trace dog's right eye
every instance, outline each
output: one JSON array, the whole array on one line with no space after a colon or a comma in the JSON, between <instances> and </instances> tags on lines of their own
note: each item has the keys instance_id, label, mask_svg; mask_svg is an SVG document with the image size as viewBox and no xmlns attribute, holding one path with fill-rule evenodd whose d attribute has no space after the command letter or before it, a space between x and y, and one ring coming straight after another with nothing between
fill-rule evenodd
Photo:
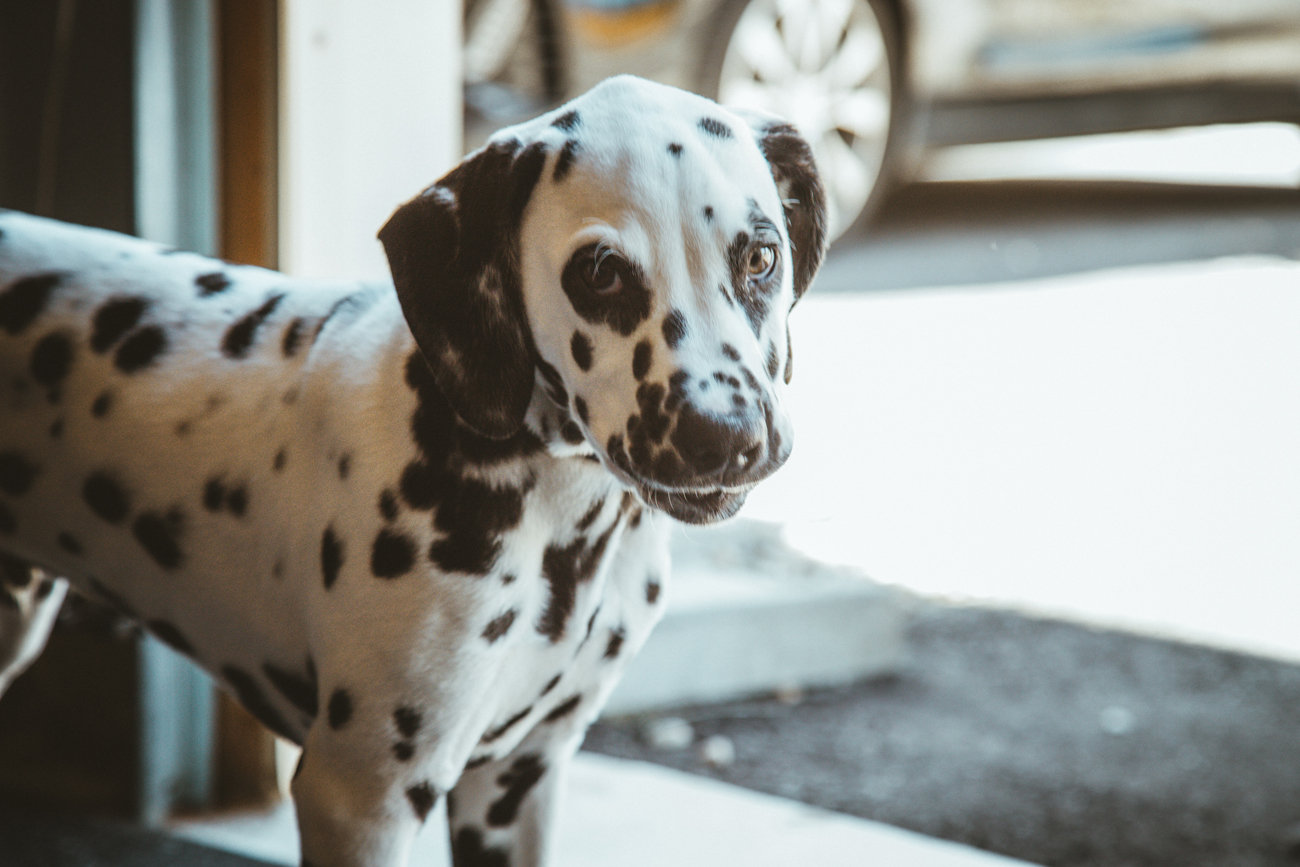
<instances>
[{"instance_id":1,"label":"dog's right eye","mask_svg":"<svg viewBox=\"0 0 1300 867\"><path fill-rule=\"evenodd\" d=\"M597 294L606 295L614 294L622 289L622 280L615 266L608 261L603 262L593 259L590 263L586 264L581 273L586 287Z\"/></svg>"},{"instance_id":2,"label":"dog's right eye","mask_svg":"<svg viewBox=\"0 0 1300 867\"><path fill-rule=\"evenodd\" d=\"M603 249L594 245L577 252L575 256L576 274L581 284L582 288L599 296L610 296L619 293L623 288L623 279L621 273L622 259L607 248Z\"/></svg>"}]
</instances>

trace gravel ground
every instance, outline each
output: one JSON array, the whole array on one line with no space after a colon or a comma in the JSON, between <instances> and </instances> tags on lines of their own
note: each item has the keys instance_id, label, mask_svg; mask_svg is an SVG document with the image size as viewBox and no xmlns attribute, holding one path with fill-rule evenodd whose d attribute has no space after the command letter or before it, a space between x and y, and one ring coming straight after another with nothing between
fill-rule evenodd
<instances>
[{"instance_id":1,"label":"gravel ground","mask_svg":"<svg viewBox=\"0 0 1300 867\"><path fill-rule=\"evenodd\" d=\"M646 717L601 723L589 733L584 749L616 756L642 759L1046 865L1087 867L1293 867L1300 863L1300 667L1264 659L999 611L935 606L918 611L910 632L909 661L896 676L844 688L676 711L693 728L693 745L674 749L650 746L657 718Z\"/></svg>"}]
</instances>

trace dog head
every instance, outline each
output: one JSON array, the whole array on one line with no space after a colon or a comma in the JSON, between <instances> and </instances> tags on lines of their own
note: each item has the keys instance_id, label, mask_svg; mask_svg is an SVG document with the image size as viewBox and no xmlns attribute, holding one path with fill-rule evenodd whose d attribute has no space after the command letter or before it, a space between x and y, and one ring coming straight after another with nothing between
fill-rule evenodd
<instances>
[{"instance_id":1,"label":"dog head","mask_svg":"<svg viewBox=\"0 0 1300 867\"><path fill-rule=\"evenodd\" d=\"M521 426L537 383L574 418L570 431L590 444L605 464L649 504L687 522L702 523L734 515L750 488L785 462L793 439L781 398L792 369L786 317L819 268L826 242L824 197L808 147L791 126L774 118L731 112L702 97L623 75L533 121L500 131L484 147L397 212L380 232L407 322L441 389L466 425L486 437L507 438Z\"/></svg>"}]
</instances>

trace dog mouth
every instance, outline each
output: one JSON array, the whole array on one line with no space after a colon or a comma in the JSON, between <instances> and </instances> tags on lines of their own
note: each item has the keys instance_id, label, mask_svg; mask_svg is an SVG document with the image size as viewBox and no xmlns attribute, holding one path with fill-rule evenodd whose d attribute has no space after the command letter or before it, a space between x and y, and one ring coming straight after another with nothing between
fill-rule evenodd
<instances>
[{"instance_id":1,"label":"dog mouth","mask_svg":"<svg viewBox=\"0 0 1300 867\"><path fill-rule=\"evenodd\" d=\"M709 524L731 517L741 508L752 485L739 488L724 488L701 490L675 490L653 487L643 482L637 482L637 490L647 505L665 512L675 519L692 524Z\"/></svg>"}]
</instances>

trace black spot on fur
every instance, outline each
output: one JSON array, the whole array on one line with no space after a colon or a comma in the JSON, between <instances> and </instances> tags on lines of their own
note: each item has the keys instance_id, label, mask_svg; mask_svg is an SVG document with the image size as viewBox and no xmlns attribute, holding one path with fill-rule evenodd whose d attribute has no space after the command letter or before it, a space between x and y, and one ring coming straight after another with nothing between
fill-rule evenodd
<instances>
[{"instance_id":1,"label":"black spot on fur","mask_svg":"<svg viewBox=\"0 0 1300 867\"><path fill-rule=\"evenodd\" d=\"M741 358L739 351L730 343L723 343L721 347L723 354L729 359L736 362L739 362Z\"/></svg>"},{"instance_id":2,"label":"black spot on fur","mask_svg":"<svg viewBox=\"0 0 1300 867\"><path fill-rule=\"evenodd\" d=\"M652 364L652 346L649 340L641 340L634 349L632 369L635 378L639 381L645 378Z\"/></svg>"},{"instance_id":3,"label":"black spot on fur","mask_svg":"<svg viewBox=\"0 0 1300 867\"><path fill-rule=\"evenodd\" d=\"M780 359L774 342L769 342L766 355L766 370L770 379L775 379L779 370Z\"/></svg>"},{"instance_id":4,"label":"black spot on fur","mask_svg":"<svg viewBox=\"0 0 1300 867\"><path fill-rule=\"evenodd\" d=\"M148 305L146 299L135 297L111 299L97 310L93 320L93 327L90 346L97 353L104 353L115 344L128 332L136 326Z\"/></svg>"},{"instance_id":5,"label":"black spot on fur","mask_svg":"<svg viewBox=\"0 0 1300 867\"><path fill-rule=\"evenodd\" d=\"M544 687L539 695L544 696L551 692L560 682L562 678L562 674L556 674Z\"/></svg>"},{"instance_id":6,"label":"black spot on fur","mask_svg":"<svg viewBox=\"0 0 1300 867\"><path fill-rule=\"evenodd\" d=\"M563 439L568 443L572 445L577 445L583 443L584 437L582 431L574 421L568 420L561 428L560 432Z\"/></svg>"},{"instance_id":7,"label":"black spot on fur","mask_svg":"<svg viewBox=\"0 0 1300 867\"><path fill-rule=\"evenodd\" d=\"M396 496L392 490L384 489L380 495L378 505L379 511L381 515L385 520L390 522L395 520L398 516L399 512L399 505Z\"/></svg>"},{"instance_id":8,"label":"black spot on fur","mask_svg":"<svg viewBox=\"0 0 1300 867\"><path fill-rule=\"evenodd\" d=\"M294 318L286 327L283 333L281 344L282 355L286 358L292 357L299 347L305 326L303 318Z\"/></svg>"},{"instance_id":9,"label":"black spot on fur","mask_svg":"<svg viewBox=\"0 0 1300 867\"><path fill-rule=\"evenodd\" d=\"M61 532L56 536L56 541L60 548L66 552L75 556L80 556L83 552L83 547L77 539L67 532Z\"/></svg>"},{"instance_id":10,"label":"black spot on fur","mask_svg":"<svg viewBox=\"0 0 1300 867\"><path fill-rule=\"evenodd\" d=\"M707 223L708 222L712 222L714 218L714 210L712 206L705 206L703 209L703 215Z\"/></svg>"},{"instance_id":11,"label":"black spot on fur","mask_svg":"<svg viewBox=\"0 0 1300 867\"><path fill-rule=\"evenodd\" d=\"M593 363L593 346L589 337L581 331L575 331L571 339L571 349L572 355L579 368L585 372L590 370Z\"/></svg>"},{"instance_id":12,"label":"black spot on fur","mask_svg":"<svg viewBox=\"0 0 1300 867\"><path fill-rule=\"evenodd\" d=\"M422 724L422 714L417 710L408 706L400 706L394 710L393 715L394 723L399 733L405 738L414 738L418 733Z\"/></svg>"},{"instance_id":13,"label":"black spot on fur","mask_svg":"<svg viewBox=\"0 0 1300 867\"><path fill-rule=\"evenodd\" d=\"M501 547L499 535L517 525L523 514L523 491L510 487L494 488L472 478L458 478L447 472L442 482L432 486L441 489L434 526L447 535L430 546L430 558L445 571L472 574L486 574L495 562Z\"/></svg>"},{"instance_id":14,"label":"black spot on fur","mask_svg":"<svg viewBox=\"0 0 1300 867\"><path fill-rule=\"evenodd\" d=\"M387 528L380 530L374 541L371 558L371 570L375 577L390 579L399 577L409 572L414 565L415 557L415 544L407 535Z\"/></svg>"},{"instance_id":15,"label":"black spot on fur","mask_svg":"<svg viewBox=\"0 0 1300 867\"><path fill-rule=\"evenodd\" d=\"M535 363L539 372L546 384L547 393L551 400L558 406L567 407L568 403L568 393L561 376L557 369L542 359L538 358Z\"/></svg>"},{"instance_id":16,"label":"black spot on fur","mask_svg":"<svg viewBox=\"0 0 1300 867\"><path fill-rule=\"evenodd\" d=\"M706 117L699 120L698 125L701 130L710 135L722 139L727 139L732 137L732 130L724 123L714 118Z\"/></svg>"},{"instance_id":17,"label":"black spot on fur","mask_svg":"<svg viewBox=\"0 0 1300 867\"><path fill-rule=\"evenodd\" d=\"M514 822L524 799L546 772L546 767L539 755L525 755L516 760L509 769L498 778L498 783L506 788L506 793L489 807L486 819L490 827L506 827Z\"/></svg>"},{"instance_id":18,"label":"black spot on fur","mask_svg":"<svg viewBox=\"0 0 1300 867\"><path fill-rule=\"evenodd\" d=\"M662 324L662 332L669 348L676 349L687 334L687 326L685 317L679 310L673 309L665 318Z\"/></svg>"},{"instance_id":19,"label":"black spot on fur","mask_svg":"<svg viewBox=\"0 0 1300 867\"><path fill-rule=\"evenodd\" d=\"M482 736L481 742L485 744L493 742L501 737L514 726L528 716L534 708L530 705L517 713L511 717L495 729L490 730Z\"/></svg>"},{"instance_id":20,"label":"black spot on fur","mask_svg":"<svg viewBox=\"0 0 1300 867\"><path fill-rule=\"evenodd\" d=\"M57 439L61 437L64 426L64 420L61 418L57 418L51 425L49 429L49 436L53 439Z\"/></svg>"},{"instance_id":21,"label":"black spot on fur","mask_svg":"<svg viewBox=\"0 0 1300 867\"><path fill-rule=\"evenodd\" d=\"M582 533L589 529L599 515L604 506L604 499L597 499L589 508L580 519L575 527L577 532Z\"/></svg>"},{"instance_id":22,"label":"black spot on fur","mask_svg":"<svg viewBox=\"0 0 1300 867\"><path fill-rule=\"evenodd\" d=\"M556 159L553 171L553 181L558 183L566 177L572 166L577 153L579 149L579 145L575 139L568 139Z\"/></svg>"},{"instance_id":23,"label":"black spot on fur","mask_svg":"<svg viewBox=\"0 0 1300 867\"><path fill-rule=\"evenodd\" d=\"M229 279L223 272L214 272L200 275L195 278L195 282L198 288L200 297L205 297L222 292L232 284Z\"/></svg>"},{"instance_id":24,"label":"black spot on fur","mask_svg":"<svg viewBox=\"0 0 1300 867\"><path fill-rule=\"evenodd\" d=\"M101 418L106 415L111 407L112 400L112 396L110 392L106 391L100 394L93 402L91 408L92 415L97 418Z\"/></svg>"},{"instance_id":25,"label":"black spot on fur","mask_svg":"<svg viewBox=\"0 0 1300 867\"><path fill-rule=\"evenodd\" d=\"M393 744L392 749L395 758L399 761L406 762L411 760L415 756L416 749L413 743L403 740Z\"/></svg>"},{"instance_id":26,"label":"black spot on fur","mask_svg":"<svg viewBox=\"0 0 1300 867\"><path fill-rule=\"evenodd\" d=\"M512 583L516 580L516 576L512 573L506 572L501 575L501 581L503 585L508 585Z\"/></svg>"},{"instance_id":27,"label":"black spot on fur","mask_svg":"<svg viewBox=\"0 0 1300 867\"><path fill-rule=\"evenodd\" d=\"M353 704L350 694L342 688L336 688L331 695L327 707L327 718L330 728L338 730L348 723L351 718L353 710Z\"/></svg>"},{"instance_id":28,"label":"black spot on fur","mask_svg":"<svg viewBox=\"0 0 1300 867\"><path fill-rule=\"evenodd\" d=\"M62 273L47 273L20 279L0 294L0 325L9 335L17 335L32 323L44 310L53 289L65 278Z\"/></svg>"},{"instance_id":29,"label":"black spot on fur","mask_svg":"<svg viewBox=\"0 0 1300 867\"><path fill-rule=\"evenodd\" d=\"M594 575L603 557L607 545L617 525L613 523L589 548L585 537L579 537L566 546L550 545L544 552L542 562L542 577L551 585L547 605L537 624L537 631L557 643L564 635L567 622L573 611L579 584L590 580Z\"/></svg>"},{"instance_id":30,"label":"black spot on fur","mask_svg":"<svg viewBox=\"0 0 1300 867\"><path fill-rule=\"evenodd\" d=\"M90 509L99 517L107 522L115 524L123 520L129 510L129 503L126 495L118 483L103 472L95 472L88 476L83 485L83 497Z\"/></svg>"},{"instance_id":31,"label":"black spot on fur","mask_svg":"<svg viewBox=\"0 0 1300 867\"><path fill-rule=\"evenodd\" d=\"M275 733L294 743L300 744L300 740L284 720L276 707L267 699L254 677L245 671L233 665L226 665L221 668L221 675L231 687L240 703L256 718Z\"/></svg>"},{"instance_id":32,"label":"black spot on fur","mask_svg":"<svg viewBox=\"0 0 1300 867\"><path fill-rule=\"evenodd\" d=\"M0 491L12 496L20 496L26 493L32 487L37 471L37 467L16 451L5 451L0 453Z\"/></svg>"},{"instance_id":33,"label":"black spot on fur","mask_svg":"<svg viewBox=\"0 0 1300 867\"><path fill-rule=\"evenodd\" d=\"M485 754L469 759L466 764L464 770L467 771L480 767L492 761L492 756L489 754Z\"/></svg>"},{"instance_id":34,"label":"black spot on fur","mask_svg":"<svg viewBox=\"0 0 1300 867\"><path fill-rule=\"evenodd\" d=\"M33 348L30 358L29 370L34 380L47 388L51 402L57 400L59 386L70 370L73 353L72 343L68 337L61 333L52 333L42 338Z\"/></svg>"},{"instance_id":35,"label":"black spot on fur","mask_svg":"<svg viewBox=\"0 0 1300 867\"><path fill-rule=\"evenodd\" d=\"M224 485L220 478L211 478L205 484L203 494L203 505L210 511L215 512L220 511L224 502L226 493Z\"/></svg>"},{"instance_id":36,"label":"black spot on fur","mask_svg":"<svg viewBox=\"0 0 1300 867\"><path fill-rule=\"evenodd\" d=\"M227 496L226 501L227 509L236 517L243 517L247 509L248 499L247 489L241 485L230 490Z\"/></svg>"},{"instance_id":37,"label":"black spot on fur","mask_svg":"<svg viewBox=\"0 0 1300 867\"><path fill-rule=\"evenodd\" d=\"M573 131L580 123L580 114L575 110L571 110L556 118L551 125L567 132Z\"/></svg>"},{"instance_id":38,"label":"black spot on fur","mask_svg":"<svg viewBox=\"0 0 1300 867\"><path fill-rule=\"evenodd\" d=\"M120 345L114 357L114 363L121 372L132 374L150 365L166 348L167 340L163 331L159 326L151 325L137 329Z\"/></svg>"},{"instance_id":39,"label":"black spot on fur","mask_svg":"<svg viewBox=\"0 0 1300 867\"><path fill-rule=\"evenodd\" d=\"M306 716L314 719L318 712L318 687L314 663L309 658L305 674L298 674L278 667L268 662L263 663L262 670L268 681L279 691L281 695Z\"/></svg>"},{"instance_id":40,"label":"black spot on fur","mask_svg":"<svg viewBox=\"0 0 1300 867\"><path fill-rule=\"evenodd\" d=\"M350 473L351 456L350 453L345 453L338 459L337 466L338 475L341 480L347 479Z\"/></svg>"},{"instance_id":41,"label":"black spot on fur","mask_svg":"<svg viewBox=\"0 0 1300 867\"><path fill-rule=\"evenodd\" d=\"M452 859L456 867L510 867L509 855L504 849L485 847L482 831L471 827L462 827L456 834L452 846Z\"/></svg>"},{"instance_id":42,"label":"black spot on fur","mask_svg":"<svg viewBox=\"0 0 1300 867\"><path fill-rule=\"evenodd\" d=\"M679 157L683 150L682 144L675 142L668 144L668 152L675 157Z\"/></svg>"},{"instance_id":43,"label":"black spot on fur","mask_svg":"<svg viewBox=\"0 0 1300 867\"><path fill-rule=\"evenodd\" d=\"M152 619L145 624L148 630L160 640L172 649L191 658L196 657L196 651L192 645L175 625L168 621L159 619Z\"/></svg>"},{"instance_id":44,"label":"black spot on fur","mask_svg":"<svg viewBox=\"0 0 1300 867\"><path fill-rule=\"evenodd\" d=\"M180 566L182 556L177 537L180 531L180 518L177 512L165 516L154 512L146 512L139 515L132 525L133 536L157 564L168 570L173 570Z\"/></svg>"},{"instance_id":45,"label":"black spot on fur","mask_svg":"<svg viewBox=\"0 0 1300 867\"><path fill-rule=\"evenodd\" d=\"M515 609L510 609L488 623L481 636L490 643L493 643L505 635L513 623L518 613Z\"/></svg>"},{"instance_id":46,"label":"black spot on fur","mask_svg":"<svg viewBox=\"0 0 1300 867\"><path fill-rule=\"evenodd\" d=\"M35 597L38 602L47 598L53 590L54 584L54 579L47 577L41 580L36 589L35 593Z\"/></svg>"},{"instance_id":47,"label":"black spot on fur","mask_svg":"<svg viewBox=\"0 0 1300 867\"><path fill-rule=\"evenodd\" d=\"M610 633L604 655L605 659L613 659L617 657L627 636L623 627L619 626L610 630Z\"/></svg>"},{"instance_id":48,"label":"black spot on fur","mask_svg":"<svg viewBox=\"0 0 1300 867\"><path fill-rule=\"evenodd\" d=\"M661 590L661 585L659 581L654 579L649 579L646 584L645 591L647 603L652 605L656 603L659 597Z\"/></svg>"},{"instance_id":49,"label":"black spot on fur","mask_svg":"<svg viewBox=\"0 0 1300 867\"><path fill-rule=\"evenodd\" d=\"M222 340L222 353L232 359L241 359L247 356L260 326L269 318L285 296L284 293L278 293L269 297L261 306L247 314L230 326Z\"/></svg>"},{"instance_id":50,"label":"black spot on fur","mask_svg":"<svg viewBox=\"0 0 1300 867\"><path fill-rule=\"evenodd\" d=\"M349 314L354 316L369 308L378 299L378 294L372 291L361 291L352 293L337 300L333 303L322 319L318 321L312 336L313 342L318 339L327 326L333 322L345 319Z\"/></svg>"},{"instance_id":51,"label":"black spot on fur","mask_svg":"<svg viewBox=\"0 0 1300 867\"><path fill-rule=\"evenodd\" d=\"M344 559L344 550L342 542L335 534L332 527L327 527L323 533L322 538L320 558L324 585L327 590L331 588L337 579Z\"/></svg>"},{"instance_id":52,"label":"black spot on fur","mask_svg":"<svg viewBox=\"0 0 1300 867\"><path fill-rule=\"evenodd\" d=\"M274 472L281 472L285 465L287 458L286 450L282 448L277 451L274 457L272 467Z\"/></svg>"},{"instance_id":53,"label":"black spot on fur","mask_svg":"<svg viewBox=\"0 0 1300 867\"><path fill-rule=\"evenodd\" d=\"M544 723L554 723L568 716L574 712L581 702L582 696L579 694L573 696L556 706L543 720Z\"/></svg>"}]
</instances>

